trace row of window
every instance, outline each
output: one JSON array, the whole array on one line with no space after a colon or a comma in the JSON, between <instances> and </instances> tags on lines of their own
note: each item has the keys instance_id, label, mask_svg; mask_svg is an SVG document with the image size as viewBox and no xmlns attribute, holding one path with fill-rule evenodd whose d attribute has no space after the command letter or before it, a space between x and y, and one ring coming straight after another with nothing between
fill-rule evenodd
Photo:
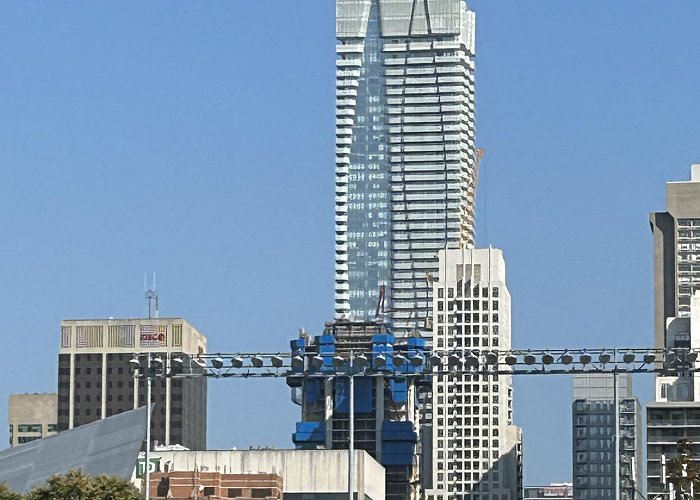
<instances>
[{"instance_id":1,"label":"row of window","mask_svg":"<svg viewBox=\"0 0 700 500\"><path fill-rule=\"evenodd\" d=\"M486 311L499 310L499 300L493 300L490 302L487 300L470 300L464 299L462 300L458 300L450 301L449 303L452 307L452 311ZM445 311L447 305L445 301L438 300L437 305L437 311Z\"/></svg>"},{"instance_id":2,"label":"row of window","mask_svg":"<svg viewBox=\"0 0 700 500\"><path fill-rule=\"evenodd\" d=\"M18 433L42 433L43 424L17 424L16 429ZM57 432L58 428L57 424L47 424L47 432ZM10 424L9 429L10 434L14 433L15 427L13 424Z\"/></svg>"},{"instance_id":3,"label":"row of window","mask_svg":"<svg viewBox=\"0 0 700 500\"><path fill-rule=\"evenodd\" d=\"M447 298L455 298L455 293L459 297L465 297L464 292L471 292L470 297L489 297L489 287L484 287L475 286L473 287L468 287L463 291L461 290L465 287L459 287L456 289L453 287L447 287ZM495 298L499 297L500 292L499 287L492 287L492 297ZM438 288L438 298L445 298L445 288ZM463 274L458 272L458 277ZM481 267L477 265L476 267Z\"/></svg>"}]
</instances>

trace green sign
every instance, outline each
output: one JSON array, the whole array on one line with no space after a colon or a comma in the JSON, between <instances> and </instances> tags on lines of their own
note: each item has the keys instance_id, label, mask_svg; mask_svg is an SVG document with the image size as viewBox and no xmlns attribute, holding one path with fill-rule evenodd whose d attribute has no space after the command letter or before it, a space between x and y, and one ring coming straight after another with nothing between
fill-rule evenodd
<instances>
[{"instance_id":1,"label":"green sign","mask_svg":"<svg viewBox=\"0 0 700 500\"><path fill-rule=\"evenodd\" d=\"M139 458L137 463L136 474L136 478L142 478L145 474L145 459ZM150 466L149 468L151 473L160 471L160 458L150 458L149 461Z\"/></svg>"}]
</instances>

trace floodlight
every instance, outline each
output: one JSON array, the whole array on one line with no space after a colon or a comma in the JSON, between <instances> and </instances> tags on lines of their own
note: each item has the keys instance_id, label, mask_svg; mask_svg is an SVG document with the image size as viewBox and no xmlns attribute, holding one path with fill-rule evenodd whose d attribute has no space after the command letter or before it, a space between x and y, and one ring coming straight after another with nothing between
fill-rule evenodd
<instances>
[{"instance_id":1,"label":"floodlight","mask_svg":"<svg viewBox=\"0 0 700 500\"><path fill-rule=\"evenodd\" d=\"M526 354L524 357L524 363L527 365L533 365L536 361L536 359L534 355L530 354Z\"/></svg>"},{"instance_id":2,"label":"floodlight","mask_svg":"<svg viewBox=\"0 0 700 500\"><path fill-rule=\"evenodd\" d=\"M385 355L380 353L380 354L376 355L374 359L374 362L377 368L381 369L386 367L386 357Z\"/></svg>"},{"instance_id":3,"label":"floodlight","mask_svg":"<svg viewBox=\"0 0 700 500\"><path fill-rule=\"evenodd\" d=\"M603 364L605 364L610 363L610 362L612 358L611 354L606 352L607 351L604 351L599 354L599 362Z\"/></svg>"},{"instance_id":4,"label":"floodlight","mask_svg":"<svg viewBox=\"0 0 700 500\"><path fill-rule=\"evenodd\" d=\"M410 361L413 366L420 366L424 363L425 359L423 355L419 354L415 354L411 356L410 357Z\"/></svg>"},{"instance_id":5,"label":"floodlight","mask_svg":"<svg viewBox=\"0 0 700 500\"><path fill-rule=\"evenodd\" d=\"M460 364L460 357L455 353L449 354L448 361L450 365L456 365Z\"/></svg>"},{"instance_id":6,"label":"floodlight","mask_svg":"<svg viewBox=\"0 0 700 500\"><path fill-rule=\"evenodd\" d=\"M479 361L478 357L472 354L470 354L465 358L466 365L474 368L478 368L479 366Z\"/></svg>"},{"instance_id":7,"label":"floodlight","mask_svg":"<svg viewBox=\"0 0 700 500\"><path fill-rule=\"evenodd\" d=\"M580 363L584 365L590 364L592 362L592 358L591 355L588 354L584 352L584 353L581 354L579 358Z\"/></svg>"},{"instance_id":8,"label":"floodlight","mask_svg":"<svg viewBox=\"0 0 700 500\"><path fill-rule=\"evenodd\" d=\"M392 360L395 367L401 367L404 363L406 361L406 357L404 356L400 353L397 353L392 356Z\"/></svg>"},{"instance_id":9,"label":"floodlight","mask_svg":"<svg viewBox=\"0 0 700 500\"><path fill-rule=\"evenodd\" d=\"M272 356L271 358L271 362L274 367L279 368L283 366L284 362L282 358L278 356Z\"/></svg>"},{"instance_id":10,"label":"floodlight","mask_svg":"<svg viewBox=\"0 0 700 500\"><path fill-rule=\"evenodd\" d=\"M257 355L256 355L251 358L251 362L254 368L259 368L263 367L264 363L264 359Z\"/></svg>"},{"instance_id":11,"label":"floodlight","mask_svg":"<svg viewBox=\"0 0 700 500\"><path fill-rule=\"evenodd\" d=\"M242 368L244 363L244 360L240 357L236 356L231 359L231 365L235 368Z\"/></svg>"},{"instance_id":12,"label":"floodlight","mask_svg":"<svg viewBox=\"0 0 700 500\"><path fill-rule=\"evenodd\" d=\"M319 369L323 366L324 362L323 358L319 355L318 354L314 356L313 356L310 361L311 365L314 369Z\"/></svg>"},{"instance_id":13,"label":"floodlight","mask_svg":"<svg viewBox=\"0 0 700 500\"><path fill-rule=\"evenodd\" d=\"M211 364L215 369L219 369L223 368L224 364L224 360L220 357L222 356L218 356L215 358L211 359Z\"/></svg>"},{"instance_id":14,"label":"floodlight","mask_svg":"<svg viewBox=\"0 0 700 500\"><path fill-rule=\"evenodd\" d=\"M292 358L291 363L292 369L298 370L302 370L304 366L304 360L302 356L297 355Z\"/></svg>"},{"instance_id":15,"label":"floodlight","mask_svg":"<svg viewBox=\"0 0 700 500\"><path fill-rule=\"evenodd\" d=\"M183 359L181 357L177 356L176 356L171 359L171 366L176 367L182 367L183 363Z\"/></svg>"},{"instance_id":16,"label":"floodlight","mask_svg":"<svg viewBox=\"0 0 700 500\"><path fill-rule=\"evenodd\" d=\"M162 358L159 356L157 356L152 358L151 363L155 365L162 366L163 362Z\"/></svg>"},{"instance_id":17,"label":"floodlight","mask_svg":"<svg viewBox=\"0 0 700 500\"><path fill-rule=\"evenodd\" d=\"M137 355L134 356L134 357L129 360L129 362L132 367L132 368L137 369L141 367L140 361Z\"/></svg>"},{"instance_id":18,"label":"floodlight","mask_svg":"<svg viewBox=\"0 0 700 500\"><path fill-rule=\"evenodd\" d=\"M507 365L512 366L516 365L517 363L517 359L514 355L510 354L504 358L504 359Z\"/></svg>"},{"instance_id":19,"label":"floodlight","mask_svg":"<svg viewBox=\"0 0 700 500\"><path fill-rule=\"evenodd\" d=\"M339 355L335 355L333 358L333 364L336 369L340 368L347 361L343 357Z\"/></svg>"},{"instance_id":20,"label":"floodlight","mask_svg":"<svg viewBox=\"0 0 700 500\"><path fill-rule=\"evenodd\" d=\"M636 357L634 353L630 352L623 354L623 362L627 364L631 364L635 362L636 361Z\"/></svg>"},{"instance_id":21,"label":"floodlight","mask_svg":"<svg viewBox=\"0 0 700 500\"><path fill-rule=\"evenodd\" d=\"M545 352L542 356L542 363L545 365L549 365L553 364L554 360L553 356L548 352Z\"/></svg>"},{"instance_id":22,"label":"floodlight","mask_svg":"<svg viewBox=\"0 0 700 500\"><path fill-rule=\"evenodd\" d=\"M368 363L368 359L366 355L364 354L359 354L353 358L353 361L356 366L361 369L366 367Z\"/></svg>"},{"instance_id":23,"label":"floodlight","mask_svg":"<svg viewBox=\"0 0 700 500\"><path fill-rule=\"evenodd\" d=\"M565 365L569 365L573 363L573 356L566 351L564 351L560 358L561 363Z\"/></svg>"},{"instance_id":24,"label":"floodlight","mask_svg":"<svg viewBox=\"0 0 700 500\"><path fill-rule=\"evenodd\" d=\"M653 363L656 361L656 357L654 353L649 352L645 354L644 355L643 357L644 363L649 364Z\"/></svg>"},{"instance_id":25,"label":"floodlight","mask_svg":"<svg viewBox=\"0 0 700 500\"><path fill-rule=\"evenodd\" d=\"M496 366L498 363L498 354L495 352L491 351L491 352L486 353L485 358L486 364L489 365Z\"/></svg>"},{"instance_id":26,"label":"floodlight","mask_svg":"<svg viewBox=\"0 0 700 500\"><path fill-rule=\"evenodd\" d=\"M442 362L442 358L438 355L434 354L430 356L430 363L431 367L436 368L434 367L439 367Z\"/></svg>"}]
</instances>

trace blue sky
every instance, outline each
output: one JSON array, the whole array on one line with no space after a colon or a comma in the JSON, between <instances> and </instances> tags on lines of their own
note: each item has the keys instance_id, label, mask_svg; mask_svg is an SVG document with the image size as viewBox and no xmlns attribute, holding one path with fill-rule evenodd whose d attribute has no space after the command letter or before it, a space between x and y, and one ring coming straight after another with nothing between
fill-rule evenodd
<instances>
[{"instance_id":1,"label":"blue sky","mask_svg":"<svg viewBox=\"0 0 700 500\"><path fill-rule=\"evenodd\" d=\"M330 0L197 2L25 2L17 0L0 3L0 290L5 360L0 366L0 413L5 414L8 393L55 391L59 322L64 318L143 315L143 272L157 271L163 316L184 316L208 336L211 351L284 350L301 325L316 333L332 315L333 263L334 81L334 5ZM651 243L647 212L664 208L664 182L688 179L691 162L700 162L700 101L697 97L700 4L694 0L651 1L472 0L477 15L477 143L486 150L479 187L476 241L504 248L513 303L513 346L519 347L647 346L652 343ZM288 446L298 412L283 381L211 381L209 446L220 448L258 444ZM570 379L563 377L515 381L515 418L525 432L526 482L530 484L570 479ZM636 380L642 403L653 397L649 377ZM7 442L6 427L0 427L0 441Z\"/></svg>"}]
</instances>

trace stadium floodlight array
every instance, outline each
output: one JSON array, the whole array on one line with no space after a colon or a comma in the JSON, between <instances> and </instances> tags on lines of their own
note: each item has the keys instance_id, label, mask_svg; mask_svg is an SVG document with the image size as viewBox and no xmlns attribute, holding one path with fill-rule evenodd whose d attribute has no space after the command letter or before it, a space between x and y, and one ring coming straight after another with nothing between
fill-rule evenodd
<instances>
[{"instance_id":1,"label":"stadium floodlight array","mask_svg":"<svg viewBox=\"0 0 700 500\"><path fill-rule=\"evenodd\" d=\"M352 354L352 360L336 353L328 357L313 351L294 355L287 353L228 353L202 354L190 357L176 356L164 361L157 356L152 358L153 366L159 368L154 376L195 377L323 377L346 374L350 371L368 376L423 377L439 374L499 374L522 375L584 373L653 373L672 374L700 371L700 349L609 348L504 350L467 348L463 349L441 349L426 353L414 353L398 352L381 354L362 352ZM141 355L137 353L131 361L136 370L142 365Z\"/></svg>"}]
</instances>

